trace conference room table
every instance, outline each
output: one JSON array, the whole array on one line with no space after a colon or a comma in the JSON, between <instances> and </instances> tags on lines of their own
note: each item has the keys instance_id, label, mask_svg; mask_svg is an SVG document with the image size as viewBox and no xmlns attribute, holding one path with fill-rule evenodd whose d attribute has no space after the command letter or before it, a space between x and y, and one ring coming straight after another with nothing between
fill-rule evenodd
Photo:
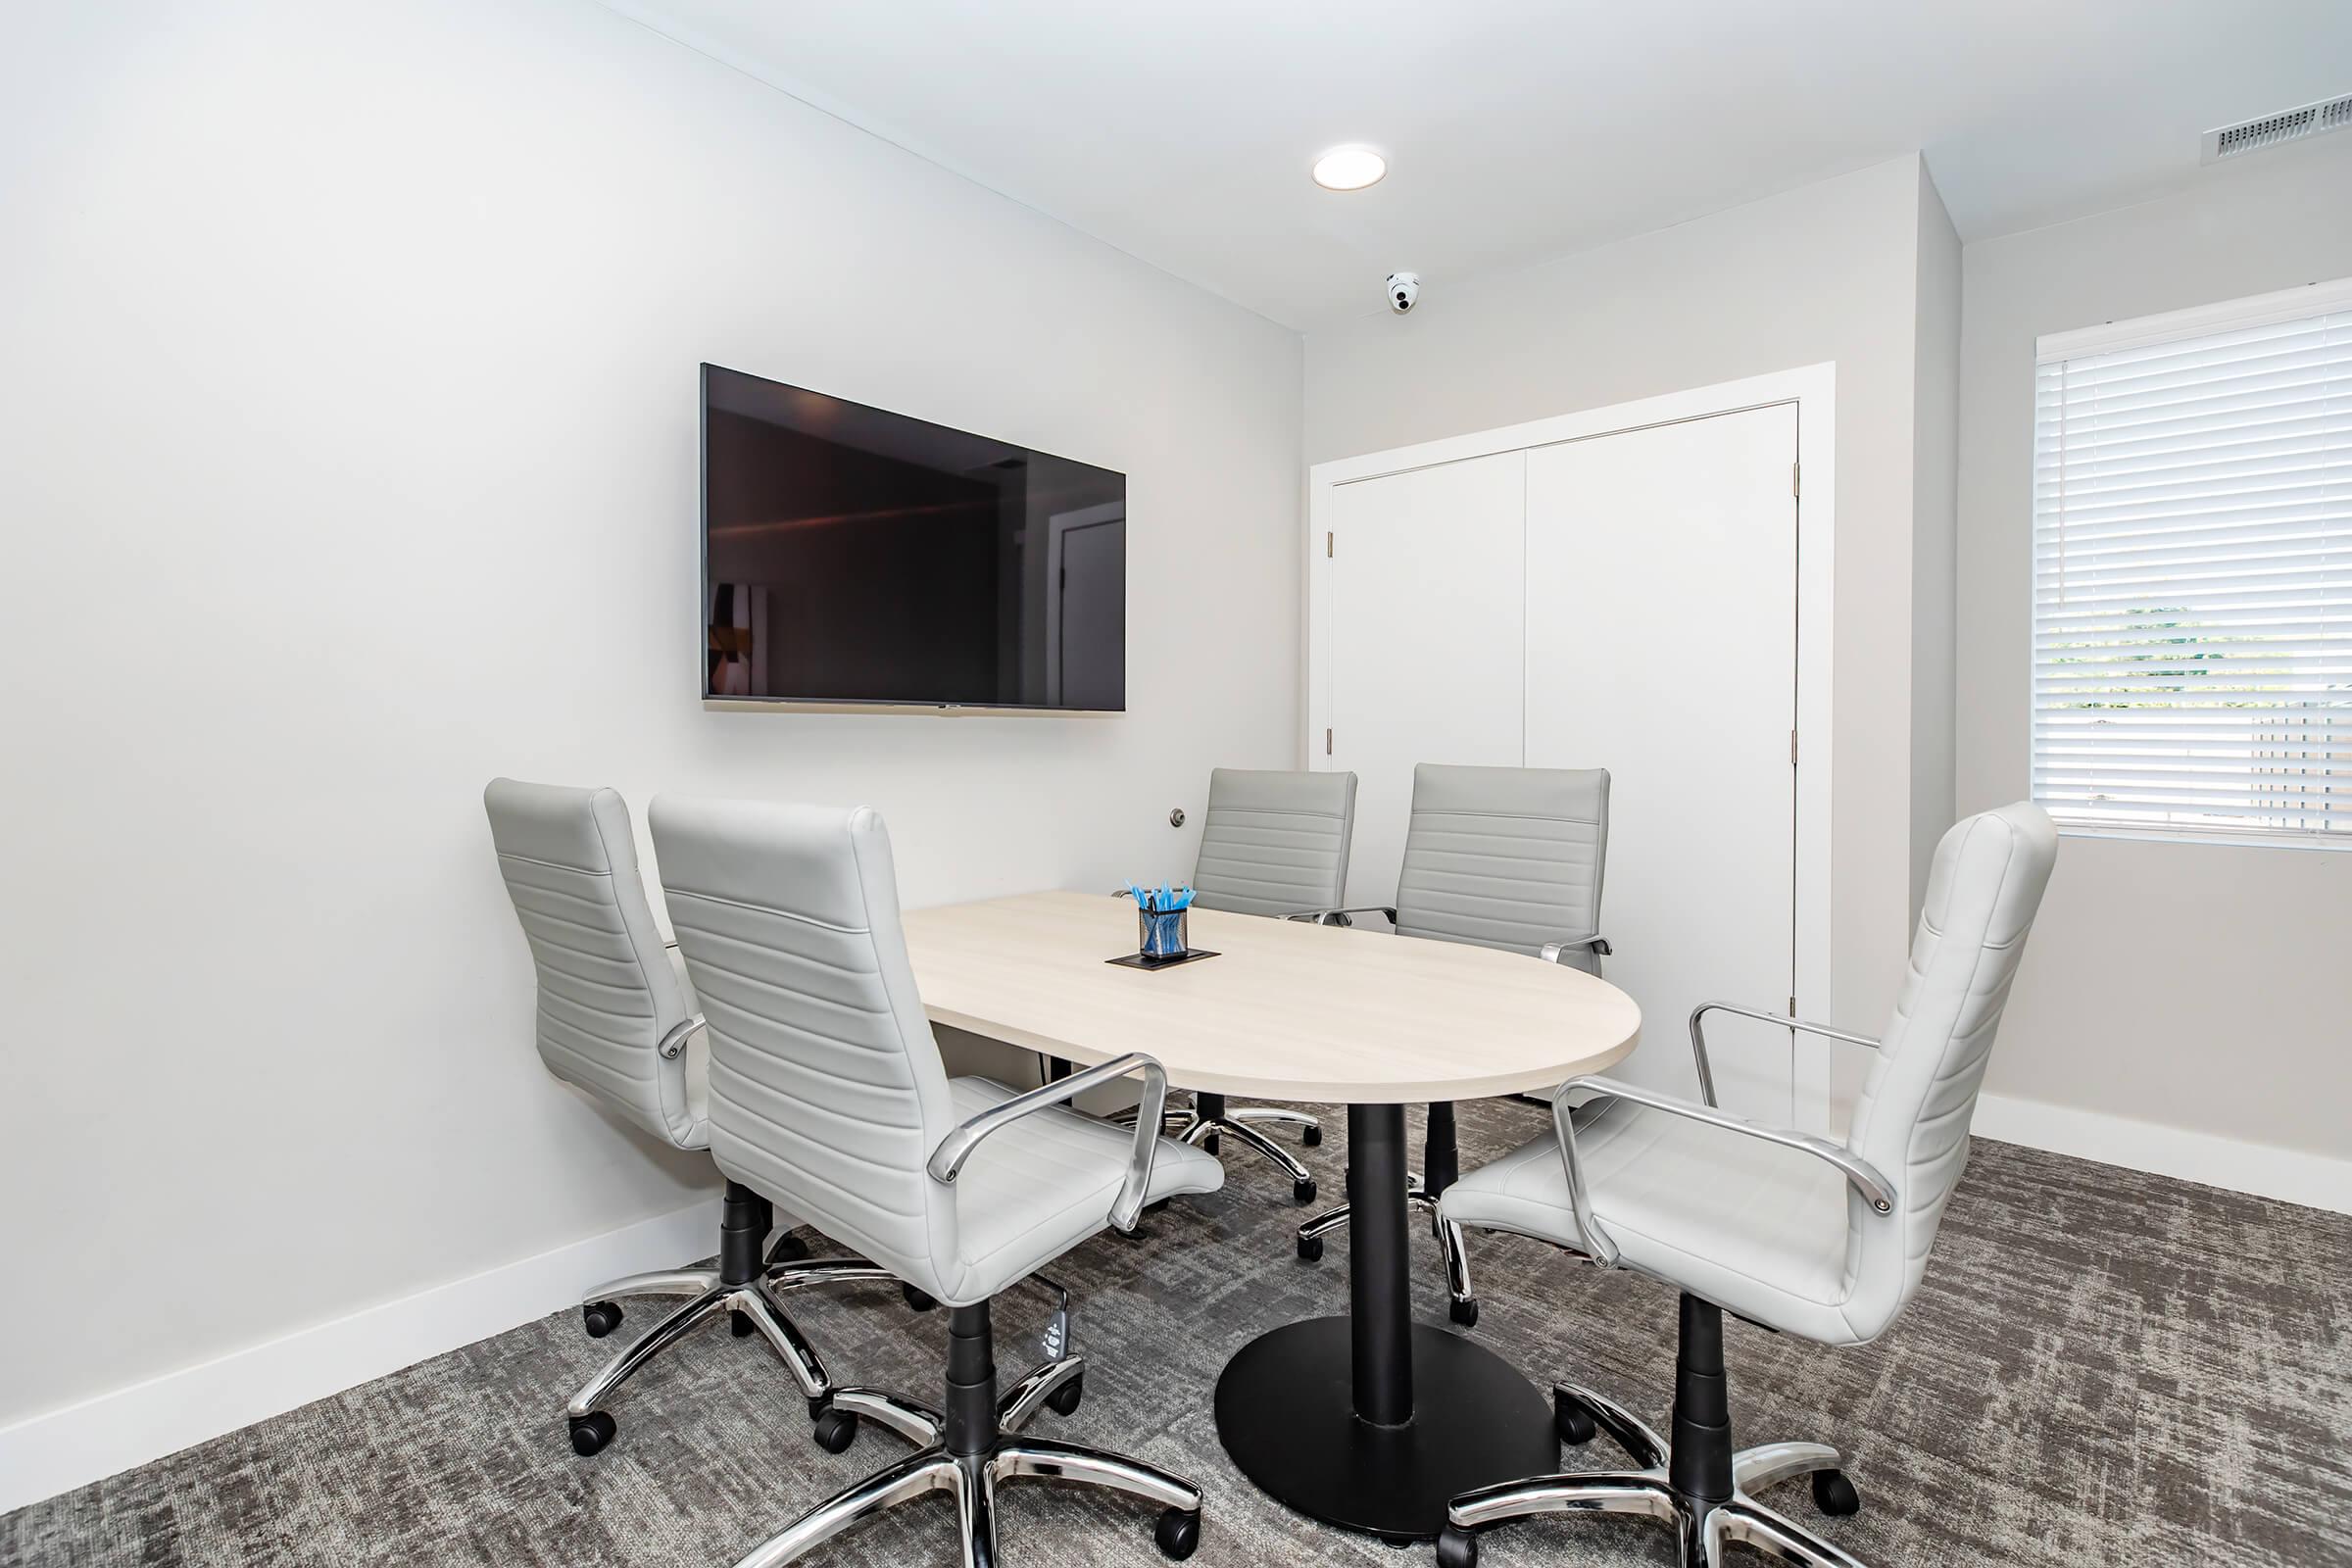
<instances>
[{"instance_id":1,"label":"conference room table","mask_svg":"<svg viewBox=\"0 0 2352 1568\"><path fill-rule=\"evenodd\" d=\"M1558 1468L1550 1401L1512 1365L1471 1338L1412 1318L1409 1299L1405 1105L1552 1091L1565 1078L1609 1067L1635 1046L1640 1010L1625 994L1592 975L1523 955L1392 934L1201 909L1190 911L1190 945L1217 956L1148 970L1106 961L1137 950L1134 905L1100 893L1042 892L912 911L905 921L913 973L931 1020L1083 1065L1141 1050L1161 1061L1172 1088L1258 1101L1348 1103L1350 1311L1288 1324L1253 1339L1229 1360L1214 1395L1219 1435L1235 1464L1263 1491L1306 1516L1400 1542L1435 1538L1452 1494ZM1268 1253L1267 1268L1290 1266L1288 1248Z\"/></svg>"}]
</instances>

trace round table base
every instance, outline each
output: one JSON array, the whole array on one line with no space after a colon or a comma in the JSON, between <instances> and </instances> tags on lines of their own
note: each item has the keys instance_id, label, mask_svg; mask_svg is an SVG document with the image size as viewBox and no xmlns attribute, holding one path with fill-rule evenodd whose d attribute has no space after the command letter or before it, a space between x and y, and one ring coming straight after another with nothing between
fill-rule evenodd
<instances>
[{"instance_id":1,"label":"round table base","mask_svg":"<svg viewBox=\"0 0 2352 1568\"><path fill-rule=\"evenodd\" d=\"M1401 1542L1433 1540L1444 1526L1450 1497L1475 1487L1549 1473L1559 1466L1550 1403L1505 1360L1469 1340L1422 1323L1412 1326L1414 1417L1406 1426L1378 1428L1357 1418L1351 1404L1350 1318L1339 1316L1299 1321L1264 1334L1238 1352L1220 1376L1214 1403L1220 1438L1237 1466L1258 1487L1293 1509L1321 1521Z\"/></svg>"}]
</instances>

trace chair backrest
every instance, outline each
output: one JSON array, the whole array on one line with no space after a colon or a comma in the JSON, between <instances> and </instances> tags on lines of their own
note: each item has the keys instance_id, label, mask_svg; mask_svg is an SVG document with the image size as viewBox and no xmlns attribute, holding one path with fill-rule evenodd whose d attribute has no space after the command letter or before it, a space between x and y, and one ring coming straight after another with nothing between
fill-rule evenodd
<instances>
[{"instance_id":1,"label":"chair backrest","mask_svg":"<svg viewBox=\"0 0 2352 1568\"><path fill-rule=\"evenodd\" d=\"M1395 902L1398 934L1461 942L1537 955L1545 944L1591 935L1598 930L1606 848L1609 785L1608 771L1421 764L1415 767L1411 812ZM1575 966L1597 972L1597 961L1588 950L1568 956Z\"/></svg>"},{"instance_id":2,"label":"chair backrest","mask_svg":"<svg viewBox=\"0 0 2352 1568\"><path fill-rule=\"evenodd\" d=\"M1357 777L1351 772L1313 772L1214 768L1193 885L1200 907L1271 916L1342 906L1352 828Z\"/></svg>"},{"instance_id":3,"label":"chair backrest","mask_svg":"<svg viewBox=\"0 0 2352 1568\"><path fill-rule=\"evenodd\" d=\"M1947 831L1936 848L1903 987L1857 1104L1846 1146L1892 1181L1900 1194L1894 1214L1880 1217L1849 1188L1849 1320L1865 1340L1884 1331L1917 1291L1945 1207L1966 1164L1970 1122L2005 1003L2056 856L2057 834L2041 808L2022 803L1964 818Z\"/></svg>"},{"instance_id":4,"label":"chair backrest","mask_svg":"<svg viewBox=\"0 0 2352 1568\"><path fill-rule=\"evenodd\" d=\"M502 874L532 953L537 978L537 1044L544 1062L555 1075L591 1093L635 1124L681 1148L702 1148L708 1140L697 1094L691 1092L687 1054L664 1060L657 1049L667 1033L694 1015L693 998L671 959L646 898L626 806L616 791L537 784L500 778L486 786L484 803Z\"/></svg>"},{"instance_id":5,"label":"chair backrest","mask_svg":"<svg viewBox=\"0 0 2352 1568\"><path fill-rule=\"evenodd\" d=\"M871 808L659 797L649 814L668 912L710 1028L710 1151L722 1171L935 1297L954 1298L956 1285L941 1275L957 1255L954 1196L928 1179L925 1162L956 1124L947 1076L916 988L905 946L889 834Z\"/></svg>"}]
</instances>

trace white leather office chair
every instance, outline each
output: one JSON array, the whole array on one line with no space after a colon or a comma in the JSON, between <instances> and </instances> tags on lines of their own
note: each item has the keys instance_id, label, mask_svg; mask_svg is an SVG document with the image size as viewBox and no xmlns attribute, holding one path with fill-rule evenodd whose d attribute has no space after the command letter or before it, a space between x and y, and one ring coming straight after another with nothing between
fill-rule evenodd
<instances>
[{"instance_id":1,"label":"white leather office chair","mask_svg":"<svg viewBox=\"0 0 2352 1568\"><path fill-rule=\"evenodd\" d=\"M1108 1226L1131 1229L1148 1200L1218 1189L1223 1169L1204 1152L1158 1137L1167 1087L1158 1063L1135 1054L1022 1093L982 1078L948 1078L906 958L888 834L871 809L660 798L650 815L672 925L710 1024L711 1152L727 1177L782 1204L953 1309L943 1412L871 1390L840 1390L818 1427L819 1442L839 1450L869 1418L914 1441L920 1449L826 1501L742 1558L742 1568L777 1568L874 1512L936 1490L957 1502L966 1565L996 1562L996 1487L1033 1476L1112 1488L1161 1504L1156 1540L1167 1556L1187 1557L1199 1542L1200 1493L1183 1477L1102 1450L1014 1434L1041 1406L1075 1407L1084 1364L1067 1349L1000 1396L992 1356L990 1299ZM1071 1097L1137 1072L1145 1078L1141 1123L1129 1131L1070 1109Z\"/></svg>"},{"instance_id":2,"label":"white leather office chair","mask_svg":"<svg viewBox=\"0 0 2352 1568\"><path fill-rule=\"evenodd\" d=\"M1683 1563L1716 1568L1730 1543L1745 1543L1785 1562L1823 1568L1860 1568L1849 1555L1755 1499L1755 1493L1809 1474L1817 1506L1835 1516L1860 1507L1836 1447L1805 1442L1733 1449L1721 1337L1723 1312L1832 1347L1867 1343L1888 1329L1918 1290L1947 1202L1966 1164L1970 1121L2004 1004L2056 855L2056 832L2041 809L2022 803L1962 820L1938 844L1903 987L1843 1143L1742 1121L1713 1109L1700 1008L1690 1021L1705 1104L1600 1078L1574 1079L1554 1097L1554 1131L1464 1177L1440 1201L1443 1217L1459 1225L1525 1234L1653 1277L1682 1293L1671 1443L1599 1393L1567 1385L1554 1390L1561 1438L1574 1444L1603 1430L1635 1459L1633 1471L1554 1475L1482 1489L1454 1498L1438 1553L1442 1568L1472 1568L1479 1529L1543 1513L1632 1513L1674 1523ZM1581 1088L1614 1097L1596 1122L1570 1116L1570 1097ZM1779 1017L1787 1025L1873 1045L1860 1037Z\"/></svg>"},{"instance_id":3,"label":"white leather office chair","mask_svg":"<svg viewBox=\"0 0 2352 1568\"><path fill-rule=\"evenodd\" d=\"M1215 768L1212 775L1193 884L1196 907L1277 917L1334 908L1344 901L1357 782L1354 773ZM1253 1152L1291 1179L1295 1203L1313 1202L1316 1183L1303 1163L1260 1130L1260 1123L1295 1126L1306 1148L1321 1144L1321 1126L1313 1115L1285 1106L1230 1106L1223 1095L1195 1094L1189 1106L1172 1107L1164 1132L1216 1155L1226 1138Z\"/></svg>"},{"instance_id":4,"label":"white leather office chair","mask_svg":"<svg viewBox=\"0 0 2352 1568\"><path fill-rule=\"evenodd\" d=\"M1517 952L1596 974L1610 948L1598 929L1607 842L1610 777L1607 771L1421 764L1415 767L1411 811L1394 906L1309 911L1309 916L1383 914L1400 936L1465 943ZM1478 1313L1461 1230L1436 1212L1458 1168L1454 1108L1449 1102L1430 1105L1422 1169L1408 1189L1408 1201L1432 1215L1446 1276L1450 1318L1465 1327L1476 1324ZM1349 1221L1350 1209L1343 1203L1303 1223L1297 1232L1297 1254L1308 1263L1321 1259L1325 1237Z\"/></svg>"},{"instance_id":5,"label":"white leather office chair","mask_svg":"<svg viewBox=\"0 0 2352 1568\"><path fill-rule=\"evenodd\" d=\"M501 780L491 781L483 797L501 871L531 951L537 977L537 1046L550 1072L583 1090L632 1124L676 1149L702 1150L708 1147L705 1058L691 991L655 924L637 865L627 809L617 792ZM856 1259L808 1260L798 1241L787 1234L762 1257L774 1214L765 1198L730 1182L723 1200L716 1269L689 1268L636 1275L599 1286L584 1297L583 1323L593 1339L611 1335L624 1316L615 1298L647 1295L686 1299L603 1367L568 1403L567 1418L574 1449L585 1457L599 1452L617 1432L605 1403L628 1378L698 1326L726 1312L738 1337L761 1333L790 1369L815 1414L827 1406L833 1386L816 1354L775 1298L809 1285L894 1278L887 1271Z\"/></svg>"}]
</instances>

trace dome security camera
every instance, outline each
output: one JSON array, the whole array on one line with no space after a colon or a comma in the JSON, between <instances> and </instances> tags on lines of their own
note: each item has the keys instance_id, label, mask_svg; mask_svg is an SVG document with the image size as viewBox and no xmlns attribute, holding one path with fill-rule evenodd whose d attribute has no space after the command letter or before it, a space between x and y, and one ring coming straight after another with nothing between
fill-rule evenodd
<instances>
[{"instance_id":1,"label":"dome security camera","mask_svg":"<svg viewBox=\"0 0 2352 1568\"><path fill-rule=\"evenodd\" d=\"M1410 270L1399 270L1391 272L1385 279L1384 292L1390 308L1395 314L1402 315L1410 312L1417 302L1421 285L1418 273Z\"/></svg>"}]
</instances>

